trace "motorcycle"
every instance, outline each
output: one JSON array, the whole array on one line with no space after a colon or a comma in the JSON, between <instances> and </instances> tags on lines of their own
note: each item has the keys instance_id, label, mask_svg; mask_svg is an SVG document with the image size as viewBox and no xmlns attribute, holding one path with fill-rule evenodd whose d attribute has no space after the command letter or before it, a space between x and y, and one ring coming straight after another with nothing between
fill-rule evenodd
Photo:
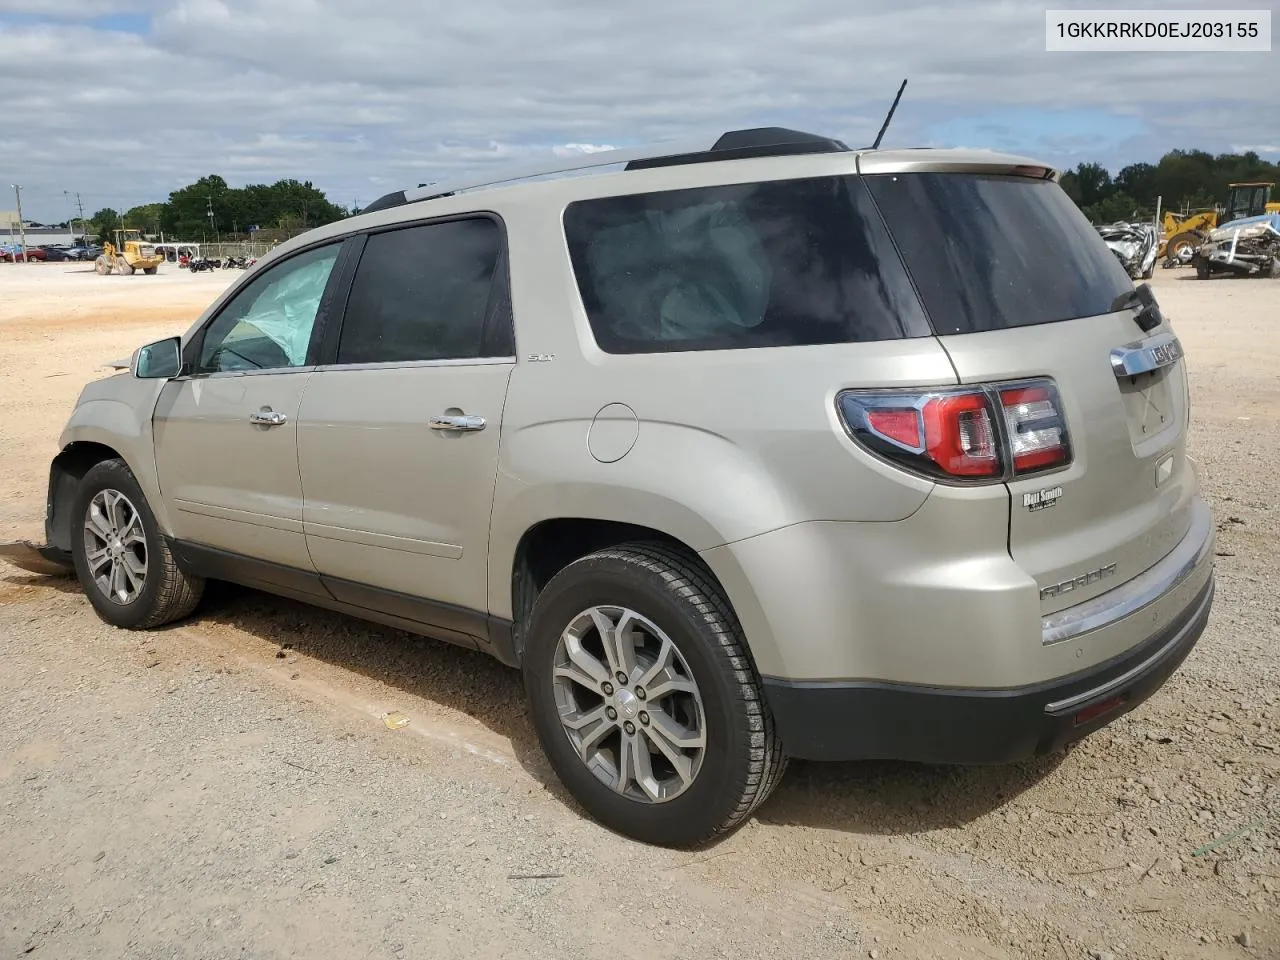
<instances>
[{"instance_id":1,"label":"motorcycle","mask_svg":"<svg viewBox=\"0 0 1280 960\"><path fill-rule=\"evenodd\" d=\"M206 257L192 257L188 263L188 269L193 274L206 271L212 271L217 269L218 261L210 259Z\"/></svg>"}]
</instances>

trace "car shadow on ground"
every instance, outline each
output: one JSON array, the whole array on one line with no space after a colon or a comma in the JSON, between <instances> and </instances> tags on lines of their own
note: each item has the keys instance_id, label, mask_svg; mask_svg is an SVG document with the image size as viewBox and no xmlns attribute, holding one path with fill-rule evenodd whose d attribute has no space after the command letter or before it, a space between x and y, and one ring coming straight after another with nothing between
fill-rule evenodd
<instances>
[{"instance_id":1,"label":"car shadow on ground","mask_svg":"<svg viewBox=\"0 0 1280 960\"><path fill-rule=\"evenodd\" d=\"M404 693L466 714L508 743L524 771L579 816L584 813L559 782L541 750L526 711L520 673L483 654L232 584L211 581L193 619L174 624L171 630L194 624L218 624L233 627L300 658L311 658L373 680ZM1065 755L1061 753L1018 764L974 767L952 767L891 762L817 763L793 761L772 798L754 814L763 823L804 826L865 835L907 835L931 830L960 827L997 809L1054 772ZM82 593L75 578L24 575L0 576L0 585L45 587L63 593Z\"/></svg>"},{"instance_id":2,"label":"car shadow on ground","mask_svg":"<svg viewBox=\"0 0 1280 960\"><path fill-rule=\"evenodd\" d=\"M761 822L838 830L854 834L904 836L926 831L962 827L999 809L1055 772L1067 755L1063 751L1019 763L985 766L945 766L886 761L823 763L792 761L784 778L769 802L756 813Z\"/></svg>"}]
</instances>

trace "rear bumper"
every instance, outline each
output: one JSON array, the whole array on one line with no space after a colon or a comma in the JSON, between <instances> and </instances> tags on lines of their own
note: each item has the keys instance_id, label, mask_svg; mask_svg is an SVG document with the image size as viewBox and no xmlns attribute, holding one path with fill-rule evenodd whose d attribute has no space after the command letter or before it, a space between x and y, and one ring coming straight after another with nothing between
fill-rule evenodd
<instances>
[{"instance_id":1,"label":"rear bumper","mask_svg":"<svg viewBox=\"0 0 1280 960\"><path fill-rule=\"evenodd\" d=\"M1006 763L1053 751L1096 730L1137 706L1162 686L1195 646L1207 623L1214 593L1212 574L1191 602L1158 632L1126 653L1080 672L1048 682L1007 689L951 689L876 682L812 682L765 679L766 696L786 752L795 758L815 760L891 759L938 763Z\"/></svg>"}]
</instances>

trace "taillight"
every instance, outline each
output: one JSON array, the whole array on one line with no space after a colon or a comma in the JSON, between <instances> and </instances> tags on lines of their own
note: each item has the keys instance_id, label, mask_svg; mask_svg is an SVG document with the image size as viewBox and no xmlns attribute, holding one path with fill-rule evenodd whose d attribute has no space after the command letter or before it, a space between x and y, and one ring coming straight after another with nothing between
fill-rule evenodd
<instances>
[{"instance_id":1,"label":"taillight","mask_svg":"<svg viewBox=\"0 0 1280 960\"><path fill-rule=\"evenodd\" d=\"M1070 463L1071 455L1065 422L1056 390L1051 381L1043 380L1001 388L999 392L1009 444L1014 474L1023 475L1055 468Z\"/></svg>"},{"instance_id":2,"label":"taillight","mask_svg":"<svg viewBox=\"0 0 1280 960\"><path fill-rule=\"evenodd\" d=\"M1071 452L1058 394L1050 380L1011 383L916 392L846 391L838 396L838 408L852 436L866 448L899 465L928 476L953 482L992 482L1057 468L1071 462Z\"/></svg>"}]
</instances>

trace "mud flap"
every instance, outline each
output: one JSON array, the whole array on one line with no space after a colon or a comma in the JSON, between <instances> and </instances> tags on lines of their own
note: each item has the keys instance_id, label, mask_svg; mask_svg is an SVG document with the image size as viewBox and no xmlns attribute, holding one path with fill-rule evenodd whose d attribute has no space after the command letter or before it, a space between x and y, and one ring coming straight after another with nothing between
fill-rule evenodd
<instances>
[{"instance_id":1,"label":"mud flap","mask_svg":"<svg viewBox=\"0 0 1280 960\"><path fill-rule=\"evenodd\" d=\"M0 542L0 558L24 570L47 576L70 576L75 573L70 557L65 555L63 551L47 546L37 546L28 541L18 541Z\"/></svg>"}]
</instances>

